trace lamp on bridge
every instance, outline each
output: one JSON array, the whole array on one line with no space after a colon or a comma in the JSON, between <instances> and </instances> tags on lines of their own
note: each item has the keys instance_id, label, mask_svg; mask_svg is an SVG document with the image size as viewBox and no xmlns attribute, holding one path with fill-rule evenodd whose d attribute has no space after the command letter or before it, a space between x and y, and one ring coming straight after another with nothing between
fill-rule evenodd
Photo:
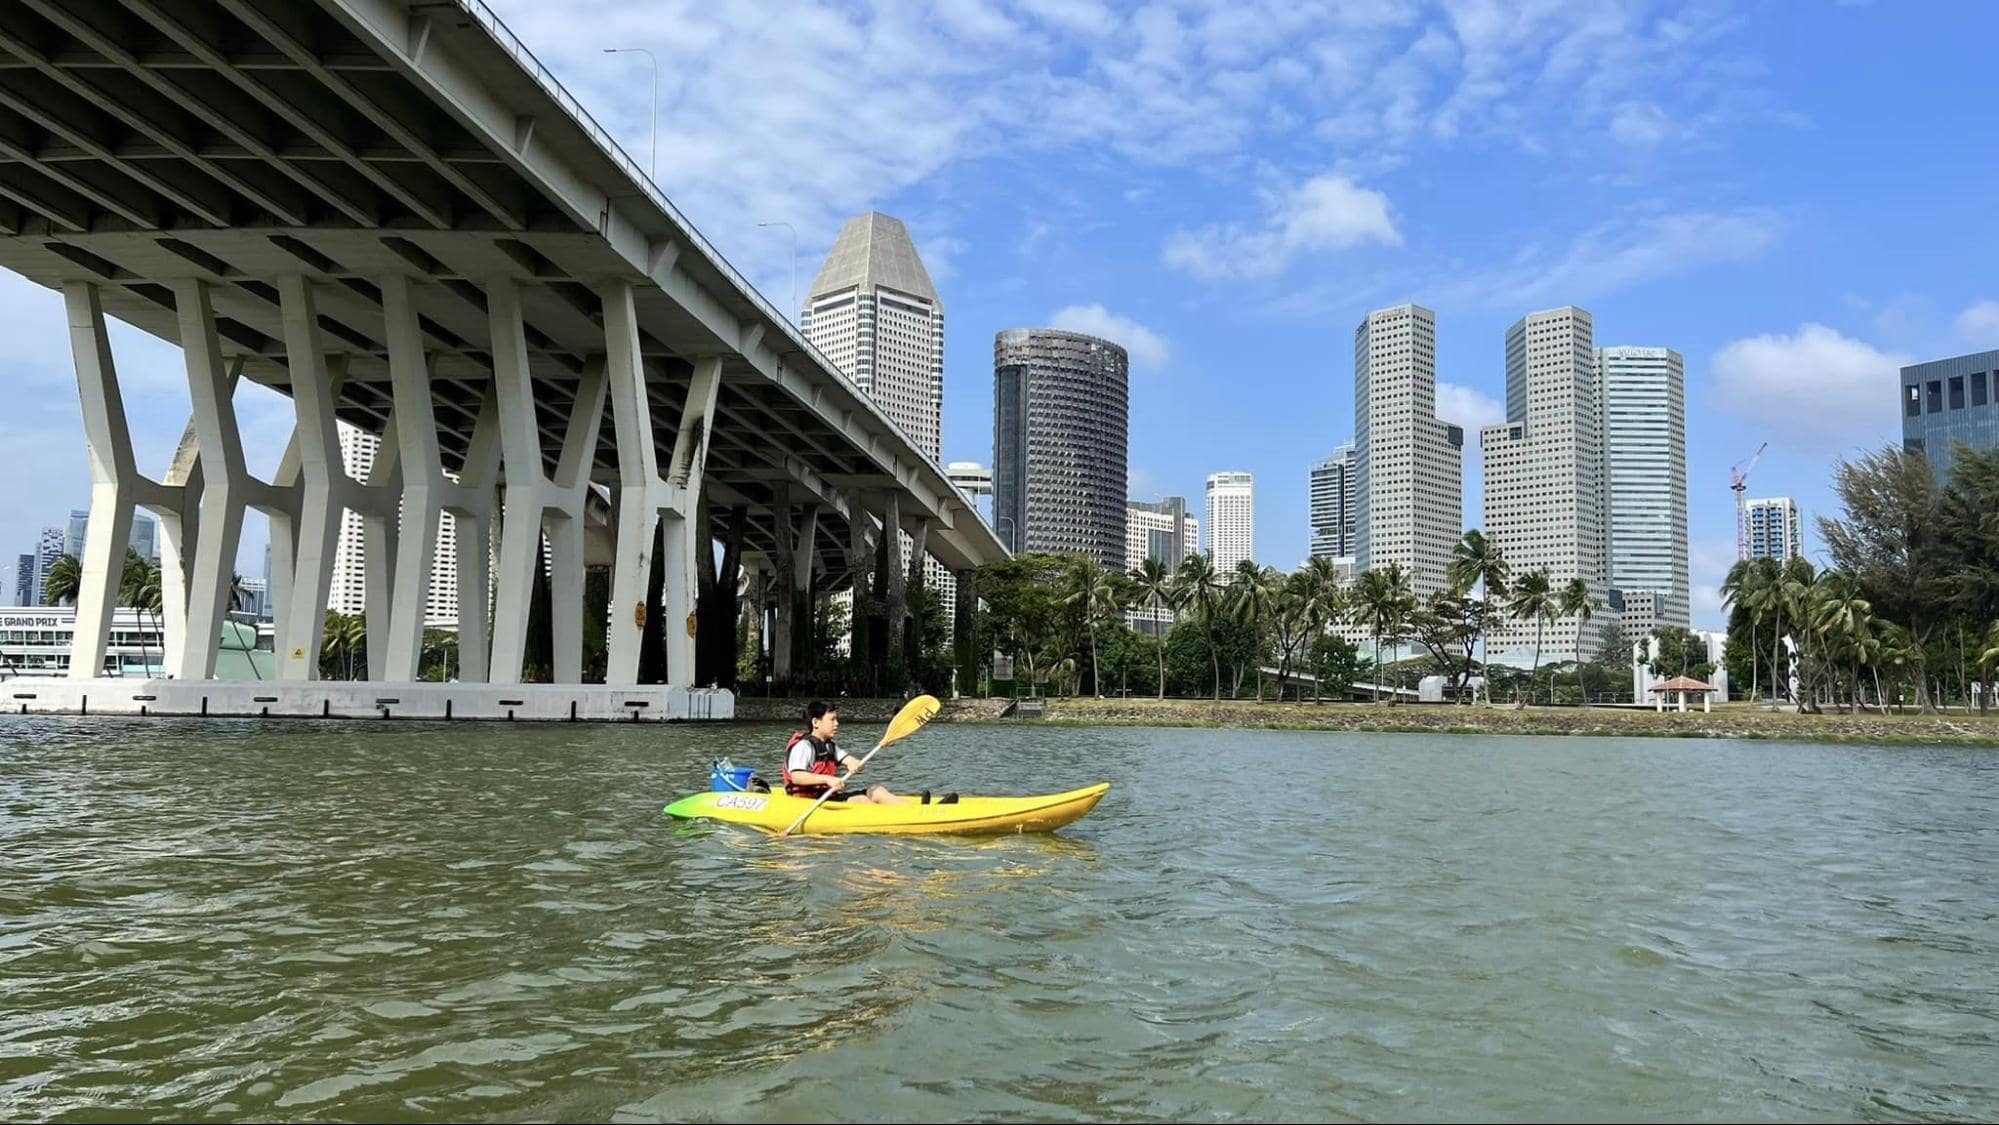
<instances>
[{"instance_id":1,"label":"lamp on bridge","mask_svg":"<svg viewBox=\"0 0 1999 1125\"><path fill-rule=\"evenodd\" d=\"M781 226L787 228L791 235L791 303L789 312L795 321L801 311L796 298L796 278L797 244L795 227L785 220L758 222L759 228Z\"/></svg>"},{"instance_id":2,"label":"lamp on bridge","mask_svg":"<svg viewBox=\"0 0 1999 1125\"><path fill-rule=\"evenodd\" d=\"M659 73L657 59L648 48L605 48L603 53L641 53L647 55L652 67L652 135L648 174L650 179L656 183L657 130L658 120L658 83Z\"/></svg>"}]
</instances>

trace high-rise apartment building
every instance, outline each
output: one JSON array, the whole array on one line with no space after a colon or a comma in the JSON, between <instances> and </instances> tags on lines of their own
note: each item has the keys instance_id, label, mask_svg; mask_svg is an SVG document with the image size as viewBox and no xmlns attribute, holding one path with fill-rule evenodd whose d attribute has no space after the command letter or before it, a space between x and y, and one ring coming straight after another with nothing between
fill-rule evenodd
<instances>
[{"instance_id":1,"label":"high-rise apartment building","mask_svg":"<svg viewBox=\"0 0 1999 1125\"><path fill-rule=\"evenodd\" d=\"M1106 567L1123 569L1126 553L1129 364L1124 347L1086 334L1048 329L1015 329L998 332L995 342L994 533L1013 551L1084 554Z\"/></svg>"},{"instance_id":2,"label":"high-rise apartment building","mask_svg":"<svg viewBox=\"0 0 1999 1125\"><path fill-rule=\"evenodd\" d=\"M1530 314L1510 327L1506 333L1507 421L1481 431L1484 472L1484 535L1501 550L1515 577L1544 569L1557 589L1581 577L1601 603L1609 599L1610 530L1604 481L1604 429L1590 313L1569 306ZM1581 637L1577 618L1559 618L1546 626L1539 645L1543 661L1569 661L1594 655L1596 637L1612 614L1600 611ZM1536 645L1536 625L1510 621L1492 631L1487 643L1489 661L1523 665L1530 662Z\"/></svg>"},{"instance_id":3,"label":"high-rise apartment building","mask_svg":"<svg viewBox=\"0 0 1999 1125\"><path fill-rule=\"evenodd\" d=\"M1210 475L1206 482L1206 519L1208 527L1208 551L1211 564L1226 581L1240 562L1255 559L1254 526L1254 478L1250 472L1227 471Z\"/></svg>"},{"instance_id":4,"label":"high-rise apartment building","mask_svg":"<svg viewBox=\"0 0 1999 1125\"><path fill-rule=\"evenodd\" d=\"M1623 591L1628 605L1643 604L1657 625L1691 627L1684 373L1684 360L1678 352L1663 347L1611 347L1597 350L1597 359L1604 432L1604 482L1607 490L1611 587ZM1641 591L1651 596L1634 603Z\"/></svg>"},{"instance_id":5,"label":"high-rise apartment building","mask_svg":"<svg viewBox=\"0 0 1999 1125\"><path fill-rule=\"evenodd\" d=\"M1462 428L1436 418L1435 313L1421 306L1410 304L1371 312L1355 330L1355 552L1358 569L1366 570L1399 563L1419 597L1444 588L1451 551L1462 535Z\"/></svg>"}]
</instances>

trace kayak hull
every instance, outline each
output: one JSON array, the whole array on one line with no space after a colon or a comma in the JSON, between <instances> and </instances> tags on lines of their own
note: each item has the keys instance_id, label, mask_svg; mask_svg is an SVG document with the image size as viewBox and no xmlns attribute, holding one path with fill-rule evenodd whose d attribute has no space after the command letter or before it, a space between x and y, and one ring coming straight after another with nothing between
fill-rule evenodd
<instances>
[{"instance_id":1,"label":"kayak hull","mask_svg":"<svg viewBox=\"0 0 1999 1125\"><path fill-rule=\"evenodd\" d=\"M952 804L875 805L828 801L813 812L796 834L821 835L868 833L908 835L942 834L983 835L1049 831L1063 827L1091 812L1110 786L1106 783L1058 794L1023 797L965 797ZM702 792L682 799L664 808L667 815L680 819L710 819L747 826L771 833L781 832L814 804L814 799L781 794Z\"/></svg>"}]
</instances>

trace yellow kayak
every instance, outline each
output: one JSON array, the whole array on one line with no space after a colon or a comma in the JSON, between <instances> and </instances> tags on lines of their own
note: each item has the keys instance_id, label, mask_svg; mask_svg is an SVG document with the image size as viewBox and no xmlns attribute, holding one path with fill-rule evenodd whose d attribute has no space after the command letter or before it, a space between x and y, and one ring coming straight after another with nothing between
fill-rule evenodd
<instances>
[{"instance_id":1,"label":"yellow kayak","mask_svg":"<svg viewBox=\"0 0 1999 1125\"><path fill-rule=\"evenodd\" d=\"M1058 794L1023 797L964 797L952 804L875 805L828 801L811 814L797 834L881 833L886 834L994 834L1052 830L1067 825L1091 811L1110 786L1106 783ZM685 819L705 818L740 824L775 833L783 830L814 804L811 798L792 797L782 793L703 792L682 799L664 808L668 816Z\"/></svg>"}]
</instances>

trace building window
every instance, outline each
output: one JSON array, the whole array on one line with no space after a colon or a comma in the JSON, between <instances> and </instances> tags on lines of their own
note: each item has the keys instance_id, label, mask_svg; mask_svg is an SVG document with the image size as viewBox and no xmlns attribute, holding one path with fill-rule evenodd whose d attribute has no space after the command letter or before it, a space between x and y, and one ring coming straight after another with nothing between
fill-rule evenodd
<instances>
[{"instance_id":1,"label":"building window","mask_svg":"<svg viewBox=\"0 0 1999 1125\"><path fill-rule=\"evenodd\" d=\"M1975 372L1970 375L1971 385L1971 405L1976 406L1986 405L1988 401L1987 392L1987 372Z\"/></svg>"},{"instance_id":2,"label":"building window","mask_svg":"<svg viewBox=\"0 0 1999 1125\"><path fill-rule=\"evenodd\" d=\"M1942 384L1940 380L1929 380L1926 385L1927 406L1926 413L1936 413L1942 411Z\"/></svg>"},{"instance_id":3,"label":"building window","mask_svg":"<svg viewBox=\"0 0 1999 1125\"><path fill-rule=\"evenodd\" d=\"M1911 384L1906 387L1905 417L1916 417L1920 415L1921 392L1918 386Z\"/></svg>"},{"instance_id":4,"label":"building window","mask_svg":"<svg viewBox=\"0 0 1999 1125\"><path fill-rule=\"evenodd\" d=\"M1964 377L1960 376L1949 377L1949 409L1954 410L1962 410L1965 405L1965 392Z\"/></svg>"}]
</instances>

